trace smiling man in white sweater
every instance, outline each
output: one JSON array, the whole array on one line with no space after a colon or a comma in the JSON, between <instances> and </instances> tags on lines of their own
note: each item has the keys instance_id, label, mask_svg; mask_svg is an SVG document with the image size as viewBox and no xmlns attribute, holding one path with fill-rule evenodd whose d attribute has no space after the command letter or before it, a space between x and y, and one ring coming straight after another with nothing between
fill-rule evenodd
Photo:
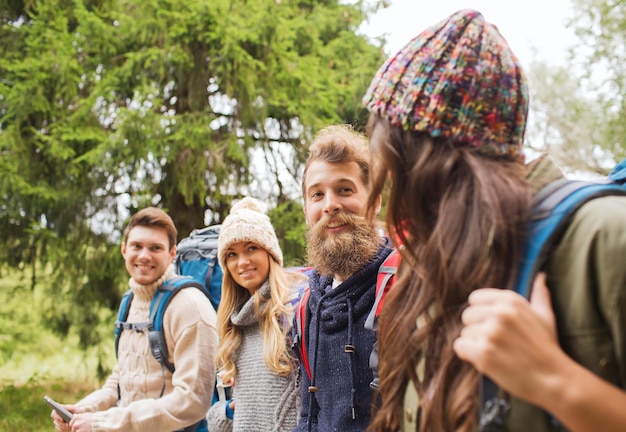
<instances>
[{"instance_id":1,"label":"smiling man in white sweater","mask_svg":"<svg viewBox=\"0 0 626 432\"><path fill-rule=\"evenodd\" d=\"M150 349L146 329L123 331L120 336L118 348L118 361L103 387L89 395L75 405L64 406L75 415L68 425L53 411L52 416L56 429L60 431L89 432L114 431L170 431L197 430L197 425L204 417L211 403L215 374L214 356L217 344L216 314L208 298L198 289L189 288L182 290L172 298L164 314L163 323L168 359L175 367L173 374L154 358ZM176 274L172 263L176 250L176 229L171 218L160 209L148 207L133 216L125 231L121 249L130 278L129 283L133 296L126 323L144 323L148 321L151 301L157 289Z\"/></svg>"}]
</instances>

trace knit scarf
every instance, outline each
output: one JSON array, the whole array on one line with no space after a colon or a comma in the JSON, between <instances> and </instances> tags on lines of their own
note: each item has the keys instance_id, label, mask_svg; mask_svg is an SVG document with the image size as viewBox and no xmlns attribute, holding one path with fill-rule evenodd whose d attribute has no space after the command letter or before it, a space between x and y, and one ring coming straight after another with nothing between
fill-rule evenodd
<instances>
[{"instance_id":1,"label":"knit scarf","mask_svg":"<svg viewBox=\"0 0 626 432\"><path fill-rule=\"evenodd\" d=\"M175 268L172 263L166 270L160 278L153 282L149 284L145 285L141 284L136 281L131 277L129 280L129 285L137 299L138 299L142 302L150 302L156 291L163 283L175 276Z\"/></svg>"},{"instance_id":2,"label":"knit scarf","mask_svg":"<svg viewBox=\"0 0 626 432\"><path fill-rule=\"evenodd\" d=\"M257 290L255 294L248 299L242 306L234 311L231 316L231 321L233 325L243 327L258 324L261 313L267 306L267 302L270 297L270 287L269 282L267 279L264 284ZM261 296L261 302L258 316L255 311L255 300L257 296Z\"/></svg>"}]
</instances>

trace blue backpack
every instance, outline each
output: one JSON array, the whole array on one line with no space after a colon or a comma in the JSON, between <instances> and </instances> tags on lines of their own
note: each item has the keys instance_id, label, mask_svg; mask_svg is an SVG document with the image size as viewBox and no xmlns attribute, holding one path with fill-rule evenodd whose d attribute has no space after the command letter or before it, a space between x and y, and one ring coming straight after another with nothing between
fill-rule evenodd
<instances>
[{"instance_id":1,"label":"blue backpack","mask_svg":"<svg viewBox=\"0 0 626 432\"><path fill-rule=\"evenodd\" d=\"M626 158L609 175L606 183L589 182L561 179L547 185L537 193L531 213L528 238L523 250L522 263L518 269L514 290L529 299L534 277L545 265L552 251L556 247L575 213L582 205L595 198L612 195L626 195ZM503 392L489 379L483 375L480 384L480 397L481 409L479 427L482 432L505 431L505 418L510 407ZM553 423L558 426L556 419L552 418Z\"/></svg>"},{"instance_id":2,"label":"blue backpack","mask_svg":"<svg viewBox=\"0 0 626 432\"><path fill-rule=\"evenodd\" d=\"M221 299L221 289L223 272L219 264L217 257L217 245L221 225L213 225L208 227L193 230L189 236L179 242L174 262L177 274L182 275L190 276L203 285L216 312Z\"/></svg>"},{"instance_id":3,"label":"blue backpack","mask_svg":"<svg viewBox=\"0 0 626 432\"><path fill-rule=\"evenodd\" d=\"M217 258L217 242L221 225L214 225L205 228L193 230L189 236L179 242L174 262L177 276L169 280L158 289L153 298L150 306L149 321L144 323L126 323L133 296L132 290L128 290L124 295L121 302L115 327L115 351L117 356L120 333L124 330L142 330L147 329L150 348L153 356L161 365L162 369L166 368L173 373L176 367L167 360L168 351L163 331L163 317L166 309L172 299L181 289L191 287L199 289L208 297L216 311L221 299L222 271ZM206 419L183 430L186 432L197 432L208 431ZM214 392L212 404L219 399L218 390L216 385ZM164 381L159 398L163 395L165 387ZM120 397L118 386L118 398Z\"/></svg>"}]
</instances>

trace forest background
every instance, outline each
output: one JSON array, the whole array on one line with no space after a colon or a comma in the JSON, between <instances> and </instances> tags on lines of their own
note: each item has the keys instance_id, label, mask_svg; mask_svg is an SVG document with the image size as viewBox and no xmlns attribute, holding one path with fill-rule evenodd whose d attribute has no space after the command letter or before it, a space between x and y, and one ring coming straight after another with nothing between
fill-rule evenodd
<instances>
[{"instance_id":1,"label":"forest background","mask_svg":"<svg viewBox=\"0 0 626 432\"><path fill-rule=\"evenodd\" d=\"M348 123L362 130L368 118L360 100L373 76L386 57L384 38L370 39L358 30L367 17L388 5L388 1L288 0L0 0L0 405L0 430L24 431L52 429L43 393L69 404L98 385L114 364L112 321L128 279L119 250L120 233L130 214L149 204L165 208L173 218L183 238L194 228L221 222L234 201L248 194L266 204L289 265L304 263L304 225L299 186L308 146L317 130L329 124ZM549 151L567 173L605 173L626 155L626 11L624 0L572 0L573 17L568 24L578 38L562 66L536 61L530 65L532 125L527 135L528 152Z\"/></svg>"}]
</instances>

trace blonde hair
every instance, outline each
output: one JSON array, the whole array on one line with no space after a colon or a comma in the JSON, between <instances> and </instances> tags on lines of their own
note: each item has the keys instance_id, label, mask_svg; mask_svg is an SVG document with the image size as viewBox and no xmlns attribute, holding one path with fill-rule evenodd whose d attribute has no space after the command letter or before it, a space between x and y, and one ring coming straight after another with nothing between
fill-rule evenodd
<instances>
[{"instance_id":1,"label":"blonde hair","mask_svg":"<svg viewBox=\"0 0 626 432\"><path fill-rule=\"evenodd\" d=\"M261 310L262 297L257 293L255 297L255 312L259 317L259 324L263 340L263 356L265 364L269 370L280 376L289 376L297 366L291 350L287 343L287 338L290 331L294 306L290 303L294 296L296 287L300 284L306 283L307 278L304 274L285 270L272 257L270 261L268 278L270 289L270 295L267 306ZM224 268L222 291L222 297L217 315L218 333L220 340L216 356L216 363L223 381L227 383L237 375L237 369L232 356L242 342L242 332L231 322L231 316L235 310L249 300L251 296L249 292L235 282L227 268Z\"/></svg>"}]
</instances>

